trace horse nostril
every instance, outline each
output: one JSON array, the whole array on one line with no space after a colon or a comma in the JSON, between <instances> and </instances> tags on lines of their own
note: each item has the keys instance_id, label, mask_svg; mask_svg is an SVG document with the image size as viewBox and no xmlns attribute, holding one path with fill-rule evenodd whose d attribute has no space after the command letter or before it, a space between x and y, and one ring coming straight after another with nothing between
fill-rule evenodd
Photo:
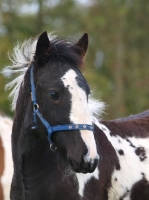
<instances>
[{"instance_id":1,"label":"horse nostril","mask_svg":"<svg viewBox=\"0 0 149 200\"><path fill-rule=\"evenodd\" d=\"M93 164L93 168L97 168L96 167L98 164L98 159L95 159Z\"/></svg>"},{"instance_id":2,"label":"horse nostril","mask_svg":"<svg viewBox=\"0 0 149 200\"><path fill-rule=\"evenodd\" d=\"M81 164L82 170L82 172L85 173L89 172L90 173L94 172L95 168L96 169L98 162L99 158L98 160L98 157L94 159L87 159L85 155L83 158L82 166Z\"/></svg>"},{"instance_id":3,"label":"horse nostril","mask_svg":"<svg viewBox=\"0 0 149 200\"><path fill-rule=\"evenodd\" d=\"M90 164L83 159L81 167L85 169L87 169L89 165Z\"/></svg>"},{"instance_id":4,"label":"horse nostril","mask_svg":"<svg viewBox=\"0 0 149 200\"><path fill-rule=\"evenodd\" d=\"M97 157L94 161L94 165L97 165L98 164L98 160Z\"/></svg>"}]
</instances>

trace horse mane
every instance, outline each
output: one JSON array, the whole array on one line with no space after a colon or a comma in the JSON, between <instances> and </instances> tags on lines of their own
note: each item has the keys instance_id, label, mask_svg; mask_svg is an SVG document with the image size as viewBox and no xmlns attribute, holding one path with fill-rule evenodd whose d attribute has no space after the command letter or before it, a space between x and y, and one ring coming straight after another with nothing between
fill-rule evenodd
<instances>
[{"instance_id":1,"label":"horse mane","mask_svg":"<svg viewBox=\"0 0 149 200\"><path fill-rule=\"evenodd\" d=\"M6 84L6 90L11 90L9 97L12 101L11 106L12 110L15 110L18 97L21 86L22 85L24 84L24 77L26 73L27 70L33 62L35 57L36 46L39 36L36 36L38 37L28 39L22 43L18 43L14 48L13 53L9 57L12 63L12 65L8 66L3 69L3 73L16 74L16 76L13 80ZM50 43L52 50L49 56L49 61L52 61L59 60L63 62L72 63L76 66L80 66L84 63L83 62L82 58L77 53L81 52L80 51L79 47L76 47L73 42L66 40L58 38L50 32L48 35L50 42ZM89 107L91 115L92 116L96 115L100 117L103 112L105 107L105 103L96 100L91 97L89 97Z\"/></svg>"},{"instance_id":2,"label":"horse mane","mask_svg":"<svg viewBox=\"0 0 149 200\"><path fill-rule=\"evenodd\" d=\"M12 63L12 65L5 67L2 72L4 73L15 74L16 74L16 76L13 80L6 84L5 90L11 90L10 94L9 95L10 99L12 99L12 103L11 106L12 110L15 110L16 104L16 103L21 85L22 84L23 84L24 77L26 73L27 70L33 61L35 53L37 41L38 41L38 35L37 37L26 40L22 43L18 43L14 48L13 52L12 53L9 57ZM49 34L49 39L50 41L53 40L56 36Z\"/></svg>"}]
</instances>

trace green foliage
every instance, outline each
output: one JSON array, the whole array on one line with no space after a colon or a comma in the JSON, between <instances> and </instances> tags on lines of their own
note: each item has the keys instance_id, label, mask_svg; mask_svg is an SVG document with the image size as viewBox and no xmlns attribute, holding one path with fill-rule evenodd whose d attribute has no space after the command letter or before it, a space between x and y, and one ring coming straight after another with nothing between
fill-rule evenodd
<instances>
[{"instance_id":1,"label":"green foliage","mask_svg":"<svg viewBox=\"0 0 149 200\"><path fill-rule=\"evenodd\" d=\"M1 2L0 41L1 41L0 50L0 67L2 68L10 63L7 52L12 51L14 45L18 41L22 41L38 34L45 30L49 31L56 31L56 34L63 37L68 37L77 40L84 32L88 32L90 40L88 54L86 58L86 69L84 74L91 86L95 91L95 97L100 98L108 104L107 114L106 118L112 119L116 117L122 117L130 114L134 114L149 108L149 92L148 88L149 84L149 80L148 76L149 72L149 59L148 55L149 51L149 28L148 24L149 12L149 7L148 0L140 1L142 0L96 0L92 1L92 4L86 5L80 4L73 0L58 0L54 1L50 0L29 0L24 2L20 0L13 0L11 3ZM0 99L0 110L9 114L14 115L10 111L7 98L8 93L4 92L4 86L7 80L0 74L0 90L1 94ZM29 11L32 6L36 12Z\"/></svg>"}]
</instances>

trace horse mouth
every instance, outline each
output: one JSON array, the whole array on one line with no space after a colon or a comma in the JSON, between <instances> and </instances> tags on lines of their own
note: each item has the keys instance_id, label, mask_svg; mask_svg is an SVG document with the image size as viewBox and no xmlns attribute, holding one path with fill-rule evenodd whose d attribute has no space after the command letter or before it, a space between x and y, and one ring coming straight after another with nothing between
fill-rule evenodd
<instances>
[{"instance_id":1,"label":"horse mouth","mask_svg":"<svg viewBox=\"0 0 149 200\"><path fill-rule=\"evenodd\" d=\"M78 162L72 161L69 157L68 160L69 161L70 167L72 170L73 171L76 173L82 173L84 174L89 173L93 173L96 168L98 163L98 159L96 159L93 161L87 162L83 161L80 163L76 163Z\"/></svg>"}]
</instances>

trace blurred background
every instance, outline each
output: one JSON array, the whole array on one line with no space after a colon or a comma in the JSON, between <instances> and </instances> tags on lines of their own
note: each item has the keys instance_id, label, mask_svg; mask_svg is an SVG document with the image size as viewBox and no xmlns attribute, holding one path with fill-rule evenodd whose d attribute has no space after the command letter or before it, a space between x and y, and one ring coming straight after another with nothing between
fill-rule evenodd
<instances>
[{"instance_id":1,"label":"blurred background","mask_svg":"<svg viewBox=\"0 0 149 200\"><path fill-rule=\"evenodd\" d=\"M13 48L18 41L22 42L30 37L33 37L46 30L48 32L54 31L57 36L66 37L76 40L80 38L84 32L88 32L89 36L89 48L86 60L86 68L84 75L94 91L94 96L101 99L108 105L104 119L112 119L137 113L149 108L149 0L61 0L6 0L4 1L0 1L0 69L11 64L11 63L8 57L8 52L11 53ZM6 83L11 79L0 74L0 112L13 117L13 113L10 109L10 102L8 99L8 92L5 92L4 87Z\"/></svg>"}]
</instances>

